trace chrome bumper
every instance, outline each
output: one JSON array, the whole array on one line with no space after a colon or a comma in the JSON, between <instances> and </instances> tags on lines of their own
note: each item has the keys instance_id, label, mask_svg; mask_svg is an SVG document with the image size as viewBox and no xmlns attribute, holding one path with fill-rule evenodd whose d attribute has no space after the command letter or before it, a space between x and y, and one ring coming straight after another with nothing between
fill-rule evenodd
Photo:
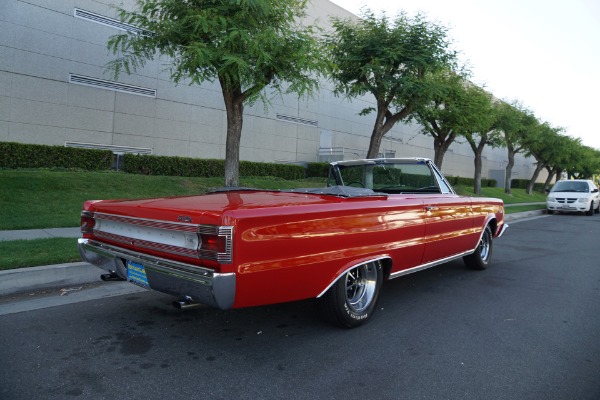
<instances>
[{"instance_id":1,"label":"chrome bumper","mask_svg":"<svg viewBox=\"0 0 600 400\"><path fill-rule=\"evenodd\" d=\"M126 260L133 261L144 266L149 286L154 290L180 297L187 297L192 301L216 307L224 310L232 308L235 299L236 277L234 273L221 274L205 268L147 255L88 239L79 238L78 243L79 252L83 260L127 280L127 273Z\"/></svg>"},{"instance_id":2,"label":"chrome bumper","mask_svg":"<svg viewBox=\"0 0 600 400\"><path fill-rule=\"evenodd\" d=\"M500 230L500 231L497 236L497 238L499 238L504 234L506 230L509 226L508 224L504 223L503 224Z\"/></svg>"}]
</instances>

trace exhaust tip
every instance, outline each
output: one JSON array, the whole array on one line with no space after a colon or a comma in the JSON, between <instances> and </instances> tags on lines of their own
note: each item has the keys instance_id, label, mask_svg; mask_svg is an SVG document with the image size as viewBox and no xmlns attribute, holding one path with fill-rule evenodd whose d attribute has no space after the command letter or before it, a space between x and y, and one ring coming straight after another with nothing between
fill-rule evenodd
<instances>
[{"instance_id":1,"label":"exhaust tip","mask_svg":"<svg viewBox=\"0 0 600 400\"><path fill-rule=\"evenodd\" d=\"M194 302L190 296L186 296L182 299L178 300L172 302L172 306L177 309L182 310L198 307L202 304Z\"/></svg>"},{"instance_id":2,"label":"exhaust tip","mask_svg":"<svg viewBox=\"0 0 600 400\"><path fill-rule=\"evenodd\" d=\"M118 276L115 272L112 272L108 274L103 274L100 276L101 280L106 282L111 281L119 281L124 280L124 279Z\"/></svg>"}]
</instances>

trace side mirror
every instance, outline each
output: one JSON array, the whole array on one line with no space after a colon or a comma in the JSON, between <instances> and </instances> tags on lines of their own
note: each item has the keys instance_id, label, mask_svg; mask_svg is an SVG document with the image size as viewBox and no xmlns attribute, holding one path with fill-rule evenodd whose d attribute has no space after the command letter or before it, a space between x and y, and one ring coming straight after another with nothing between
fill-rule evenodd
<instances>
[{"instance_id":1,"label":"side mirror","mask_svg":"<svg viewBox=\"0 0 600 400\"><path fill-rule=\"evenodd\" d=\"M599 191L599 189L598 188L594 188L592 191L592 193L598 193Z\"/></svg>"}]
</instances>

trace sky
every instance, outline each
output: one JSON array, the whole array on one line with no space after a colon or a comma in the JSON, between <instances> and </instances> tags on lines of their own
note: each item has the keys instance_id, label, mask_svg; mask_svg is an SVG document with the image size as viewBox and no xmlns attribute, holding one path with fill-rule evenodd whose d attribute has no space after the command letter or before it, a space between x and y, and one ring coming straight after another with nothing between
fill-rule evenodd
<instances>
[{"instance_id":1,"label":"sky","mask_svg":"<svg viewBox=\"0 0 600 400\"><path fill-rule=\"evenodd\" d=\"M336 4L359 16L361 7L367 6L376 13L383 11L391 18L402 10L413 16L420 11L427 19L448 27L448 36L454 43L454 49L460 52L460 60L468 65L472 73L471 81L483 87L498 98L509 101L516 100L533 112L540 122L565 129L564 133L575 138L580 138L584 145L600 149L600 101L595 100L600 94L600 0L429 0L331 0Z\"/></svg>"}]
</instances>

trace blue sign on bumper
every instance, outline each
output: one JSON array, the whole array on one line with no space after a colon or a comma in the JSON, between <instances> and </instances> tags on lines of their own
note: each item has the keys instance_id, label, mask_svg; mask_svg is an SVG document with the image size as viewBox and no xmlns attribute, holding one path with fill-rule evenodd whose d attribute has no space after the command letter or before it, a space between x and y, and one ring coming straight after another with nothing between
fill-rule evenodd
<instances>
[{"instance_id":1,"label":"blue sign on bumper","mask_svg":"<svg viewBox=\"0 0 600 400\"><path fill-rule=\"evenodd\" d=\"M150 289L150 288L144 266L141 264L130 261L127 261L127 271L128 281L135 284L145 288Z\"/></svg>"}]
</instances>

